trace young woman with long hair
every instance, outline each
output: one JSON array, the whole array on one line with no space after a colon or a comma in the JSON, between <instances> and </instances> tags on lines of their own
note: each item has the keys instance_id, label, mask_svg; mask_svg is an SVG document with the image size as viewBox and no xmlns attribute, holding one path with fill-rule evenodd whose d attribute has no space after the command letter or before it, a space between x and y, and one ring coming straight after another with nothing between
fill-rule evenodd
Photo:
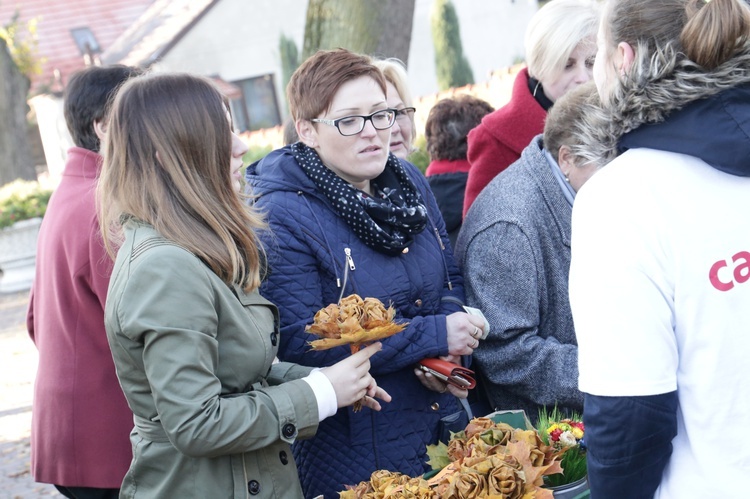
<instances>
[{"instance_id":1,"label":"young woman with long hair","mask_svg":"<svg viewBox=\"0 0 750 499\"><path fill-rule=\"evenodd\" d=\"M289 444L314 434L320 421L367 395L363 405L379 411L375 397L390 400L369 374L369 357L381 347L377 343L329 368L317 370L292 364L274 362L279 342L279 314L277 308L258 294L264 260L255 231L265 226L258 214L243 203L239 193L244 143L232 132L227 103L208 79L182 74L153 74L132 80L121 89L113 105L104 152L105 161L98 189L101 228L109 250L119 245L105 311L105 326L120 383L134 416L135 427L131 435L134 458L122 485L122 497L244 497L251 495L298 498L302 495Z\"/></svg>"}]
</instances>

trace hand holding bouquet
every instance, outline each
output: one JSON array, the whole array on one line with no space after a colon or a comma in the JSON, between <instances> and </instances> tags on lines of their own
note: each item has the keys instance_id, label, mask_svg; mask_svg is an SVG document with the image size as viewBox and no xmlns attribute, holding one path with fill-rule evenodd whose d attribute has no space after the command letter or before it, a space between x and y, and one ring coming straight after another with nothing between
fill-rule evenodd
<instances>
[{"instance_id":1,"label":"hand holding bouquet","mask_svg":"<svg viewBox=\"0 0 750 499\"><path fill-rule=\"evenodd\" d=\"M315 313L313 325L307 326L306 331L322 338L309 343L313 350L325 350L337 346L349 344L352 348L352 353L356 353L361 345L373 342L387 337L402 331L407 324L393 322L395 311L392 306L386 309L382 302L376 298L369 298L362 299L358 294L353 294L341 299L339 304L331 304Z\"/></svg>"},{"instance_id":2,"label":"hand holding bouquet","mask_svg":"<svg viewBox=\"0 0 750 499\"><path fill-rule=\"evenodd\" d=\"M381 301L376 298L369 298L362 299L358 294L353 294L341 299L340 304L331 304L315 313L313 324L306 327L307 332L317 335L322 338L309 342L313 350L324 350L348 344L352 354L357 353L362 346L393 335L403 330L407 323L394 323L395 310L391 307L386 308ZM357 402L352 409L356 412L361 410L361 403Z\"/></svg>"}]
</instances>

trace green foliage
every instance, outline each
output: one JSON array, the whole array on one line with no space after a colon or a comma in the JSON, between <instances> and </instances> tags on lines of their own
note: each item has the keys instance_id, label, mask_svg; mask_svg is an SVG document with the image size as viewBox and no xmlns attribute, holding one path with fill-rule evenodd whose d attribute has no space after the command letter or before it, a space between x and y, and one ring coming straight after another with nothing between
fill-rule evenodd
<instances>
[{"instance_id":1,"label":"green foliage","mask_svg":"<svg viewBox=\"0 0 750 499\"><path fill-rule=\"evenodd\" d=\"M38 182L34 181L16 180L0 188L0 229L10 226L17 222L37 217L44 216L52 191L52 190L42 187Z\"/></svg>"},{"instance_id":2,"label":"green foliage","mask_svg":"<svg viewBox=\"0 0 750 499\"><path fill-rule=\"evenodd\" d=\"M545 485L553 487L574 483L587 475L586 452L576 446L568 449L562 456L560 464L564 472L550 475L544 477Z\"/></svg>"},{"instance_id":3,"label":"green foliage","mask_svg":"<svg viewBox=\"0 0 750 499\"><path fill-rule=\"evenodd\" d=\"M426 140L424 136L420 134L414 142L414 150L407 158L407 160L419 168L422 173L425 173L430 161L429 155L426 149Z\"/></svg>"},{"instance_id":4,"label":"green foliage","mask_svg":"<svg viewBox=\"0 0 750 499\"><path fill-rule=\"evenodd\" d=\"M248 151L243 156L243 161L245 165L251 164L261 159L267 155L273 150L273 146L267 145L269 146L256 146L250 147Z\"/></svg>"},{"instance_id":5,"label":"green foliage","mask_svg":"<svg viewBox=\"0 0 750 499\"><path fill-rule=\"evenodd\" d=\"M426 462L431 466L431 470L440 470L449 465L452 462L448 456L448 448L446 444L441 441L436 445L427 445L427 454L430 459Z\"/></svg>"},{"instance_id":6,"label":"green foliage","mask_svg":"<svg viewBox=\"0 0 750 499\"><path fill-rule=\"evenodd\" d=\"M574 482L586 476L587 472L586 453L579 445L575 445L566 449L561 458L561 467L565 472L544 476L544 485L554 487L569 484ZM580 422L582 419L581 415L575 412L568 415L560 411L556 405L549 413L545 408L539 411L539 417L536 425L536 429L541 439L546 445L550 445L550 437L547 430L552 424L567 419Z\"/></svg>"},{"instance_id":7,"label":"green foliage","mask_svg":"<svg viewBox=\"0 0 750 499\"><path fill-rule=\"evenodd\" d=\"M435 0L431 16L431 27L435 56L437 79L440 90L446 90L450 88L459 87L474 83L473 72L463 52L457 15L451 0Z\"/></svg>"},{"instance_id":8,"label":"green foliage","mask_svg":"<svg viewBox=\"0 0 750 499\"><path fill-rule=\"evenodd\" d=\"M283 34L281 34L279 42L279 49L282 72L282 88L285 89L294 71L296 70L300 63L298 49L294 41Z\"/></svg>"},{"instance_id":9,"label":"green foliage","mask_svg":"<svg viewBox=\"0 0 750 499\"><path fill-rule=\"evenodd\" d=\"M41 61L37 56L38 48L37 25L38 19L34 18L28 21L24 27L19 21L19 12L16 11L9 23L0 28L0 36L5 42L13 60L21 73L28 77L41 73ZM25 27L28 36L22 36Z\"/></svg>"}]
</instances>

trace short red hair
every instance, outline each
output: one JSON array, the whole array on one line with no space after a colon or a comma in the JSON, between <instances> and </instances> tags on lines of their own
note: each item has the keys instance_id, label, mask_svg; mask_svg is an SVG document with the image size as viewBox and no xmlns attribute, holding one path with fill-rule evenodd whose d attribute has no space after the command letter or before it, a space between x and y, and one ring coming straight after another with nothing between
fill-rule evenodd
<instances>
[{"instance_id":1,"label":"short red hair","mask_svg":"<svg viewBox=\"0 0 750 499\"><path fill-rule=\"evenodd\" d=\"M382 73L371 61L369 57L354 53L345 49L340 48L333 50L320 50L303 62L292 76L287 87L287 97L291 114L294 120L316 118L328 110L339 88L348 81L364 76L368 76L374 79L385 94L386 90L386 81Z\"/></svg>"}]
</instances>

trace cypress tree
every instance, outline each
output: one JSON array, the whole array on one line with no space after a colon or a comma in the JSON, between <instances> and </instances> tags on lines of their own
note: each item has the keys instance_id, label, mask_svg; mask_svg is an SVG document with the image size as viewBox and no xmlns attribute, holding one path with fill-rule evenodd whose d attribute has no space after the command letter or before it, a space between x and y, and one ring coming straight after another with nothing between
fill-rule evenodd
<instances>
[{"instance_id":1,"label":"cypress tree","mask_svg":"<svg viewBox=\"0 0 750 499\"><path fill-rule=\"evenodd\" d=\"M457 15L451 0L435 0L433 5L431 19L431 27L435 56L436 74L439 87L441 91L474 83L473 72L463 52Z\"/></svg>"}]
</instances>

